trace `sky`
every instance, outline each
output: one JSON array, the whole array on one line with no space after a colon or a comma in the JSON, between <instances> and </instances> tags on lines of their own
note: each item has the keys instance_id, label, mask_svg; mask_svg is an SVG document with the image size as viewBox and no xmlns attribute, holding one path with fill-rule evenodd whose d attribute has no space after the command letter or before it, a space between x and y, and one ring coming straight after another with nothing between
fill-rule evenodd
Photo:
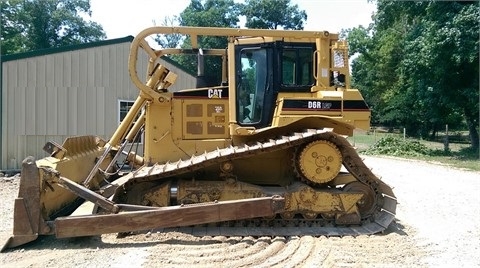
<instances>
[{"instance_id":1,"label":"sky","mask_svg":"<svg viewBox=\"0 0 480 268\"><path fill-rule=\"evenodd\" d=\"M189 4L191 0L90 0L92 15L90 19L101 24L109 39L125 37L130 35L134 36L144 29L150 27L154 26L154 20L159 26L166 16L172 17L181 13ZM325 30L334 33L339 33L341 29L356 27L360 25L367 26L371 21L371 15L376 9L375 4L369 3L365 0L291 0L291 4L297 4L300 10L305 10L307 14L307 20L304 26L305 30L323 31Z\"/></svg>"}]
</instances>

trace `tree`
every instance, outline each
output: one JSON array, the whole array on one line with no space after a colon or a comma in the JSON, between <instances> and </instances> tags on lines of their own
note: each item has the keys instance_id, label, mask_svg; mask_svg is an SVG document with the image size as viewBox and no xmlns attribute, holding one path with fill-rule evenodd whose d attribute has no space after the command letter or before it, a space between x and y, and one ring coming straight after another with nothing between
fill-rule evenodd
<instances>
[{"instance_id":1,"label":"tree","mask_svg":"<svg viewBox=\"0 0 480 268\"><path fill-rule=\"evenodd\" d=\"M232 0L191 0L190 4L180 15L180 25L185 26L214 27L237 27L237 23L239 22L239 5Z\"/></svg>"},{"instance_id":2,"label":"tree","mask_svg":"<svg viewBox=\"0 0 480 268\"><path fill-rule=\"evenodd\" d=\"M25 38L22 34L26 28L22 24L21 14L17 11L21 5L21 0L11 0L9 1L0 1L0 16L1 21L0 36L0 42L1 54L9 54L26 50L25 45Z\"/></svg>"},{"instance_id":3,"label":"tree","mask_svg":"<svg viewBox=\"0 0 480 268\"><path fill-rule=\"evenodd\" d=\"M1 40L2 54L8 54L22 52L39 49L64 46L83 43L105 39L106 36L102 28L98 23L84 20L84 16L91 16L90 0L7 0L1 2L0 6L1 16Z\"/></svg>"},{"instance_id":4,"label":"tree","mask_svg":"<svg viewBox=\"0 0 480 268\"><path fill-rule=\"evenodd\" d=\"M169 34L167 35L157 35L154 40L162 47L165 48L175 48L180 45L180 44L182 40L183 36L179 34ZM172 17L166 16L161 23L161 26L172 26L170 27L178 26L179 22L179 18L178 16L174 16ZM154 26L156 24L155 20L154 22Z\"/></svg>"},{"instance_id":5,"label":"tree","mask_svg":"<svg viewBox=\"0 0 480 268\"><path fill-rule=\"evenodd\" d=\"M253 28L276 29L281 26L284 29L294 29L299 30L303 29L303 23L307 18L307 13L303 10L299 10L298 5L291 5L290 0L246 0L244 5L242 5L242 15L246 15L246 28Z\"/></svg>"},{"instance_id":6,"label":"tree","mask_svg":"<svg viewBox=\"0 0 480 268\"><path fill-rule=\"evenodd\" d=\"M459 126L461 121L468 126L473 148L478 148L478 128L479 108L478 83L479 71L478 67L479 29L479 11L477 3L427 1L429 2L407 2L378 0L377 5L378 10L374 17L374 23L368 29L358 28L352 29L347 33L352 52L361 54L352 65L353 84L366 92L367 101L372 101L374 110L374 119L380 123L401 125L405 126L411 135L433 136L444 124Z\"/></svg>"}]
</instances>

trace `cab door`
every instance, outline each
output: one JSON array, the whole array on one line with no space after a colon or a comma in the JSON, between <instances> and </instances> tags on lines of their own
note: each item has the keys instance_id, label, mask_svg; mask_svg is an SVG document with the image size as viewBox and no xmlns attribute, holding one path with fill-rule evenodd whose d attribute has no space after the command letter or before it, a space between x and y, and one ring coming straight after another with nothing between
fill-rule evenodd
<instances>
[{"instance_id":1,"label":"cab door","mask_svg":"<svg viewBox=\"0 0 480 268\"><path fill-rule=\"evenodd\" d=\"M273 76L273 45L260 46L256 45L254 46L240 46L236 48L236 97L237 95L236 103L237 110L236 112L238 125L259 128L268 127L271 123L275 100L274 99Z\"/></svg>"}]
</instances>

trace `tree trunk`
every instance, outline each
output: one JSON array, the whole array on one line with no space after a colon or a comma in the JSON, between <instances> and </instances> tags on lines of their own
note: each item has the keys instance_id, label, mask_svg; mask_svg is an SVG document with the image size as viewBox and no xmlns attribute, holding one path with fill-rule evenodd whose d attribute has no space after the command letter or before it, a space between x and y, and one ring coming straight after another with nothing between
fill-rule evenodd
<instances>
[{"instance_id":1,"label":"tree trunk","mask_svg":"<svg viewBox=\"0 0 480 268\"><path fill-rule=\"evenodd\" d=\"M477 130L477 126L475 122L476 121L474 117L467 114L466 115L466 119L469 131L469 135L471 142L471 146L475 151L479 149L479 140L480 140L478 131Z\"/></svg>"},{"instance_id":2,"label":"tree trunk","mask_svg":"<svg viewBox=\"0 0 480 268\"><path fill-rule=\"evenodd\" d=\"M471 141L471 145L474 150L478 150L479 148L479 134L474 123L469 123L469 134Z\"/></svg>"},{"instance_id":3,"label":"tree trunk","mask_svg":"<svg viewBox=\"0 0 480 268\"><path fill-rule=\"evenodd\" d=\"M430 140L434 141L436 140L437 130L437 125L435 124L433 124L432 131L430 138Z\"/></svg>"}]
</instances>

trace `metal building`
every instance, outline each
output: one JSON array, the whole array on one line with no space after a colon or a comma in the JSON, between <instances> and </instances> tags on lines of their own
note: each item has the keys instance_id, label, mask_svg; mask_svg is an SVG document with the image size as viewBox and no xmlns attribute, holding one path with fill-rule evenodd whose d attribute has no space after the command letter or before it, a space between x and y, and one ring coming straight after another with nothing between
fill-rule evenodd
<instances>
[{"instance_id":1,"label":"metal building","mask_svg":"<svg viewBox=\"0 0 480 268\"><path fill-rule=\"evenodd\" d=\"M38 159L46 156L42 149L46 141L54 141L62 145L64 139L69 136L94 135L107 139L114 131L130 106L138 95L138 91L130 80L128 72L128 57L132 35L128 37L77 45L2 56L1 61L0 74L1 141L0 170L17 169L21 167L21 163L25 157L30 155ZM195 77L179 68L170 61L162 61L163 65L179 75L177 81L169 90L176 90L195 87ZM147 57L139 59L139 74L145 73Z\"/></svg>"}]
</instances>

